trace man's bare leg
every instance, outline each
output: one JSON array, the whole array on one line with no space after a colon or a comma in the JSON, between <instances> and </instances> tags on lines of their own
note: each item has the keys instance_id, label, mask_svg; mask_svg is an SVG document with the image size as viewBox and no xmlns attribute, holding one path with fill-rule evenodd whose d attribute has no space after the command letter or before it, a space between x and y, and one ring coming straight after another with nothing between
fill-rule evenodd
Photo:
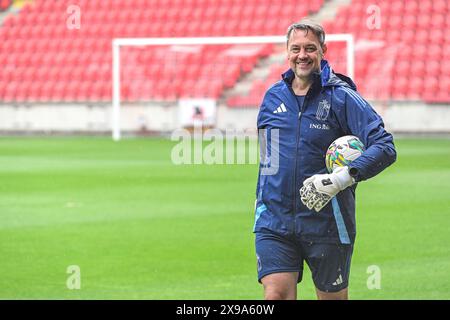
<instances>
[{"instance_id":1,"label":"man's bare leg","mask_svg":"<svg viewBox=\"0 0 450 320\"><path fill-rule=\"evenodd\" d=\"M316 292L318 300L348 300L348 288L342 289L341 291L335 292L323 292L316 288Z\"/></svg>"},{"instance_id":2,"label":"man's bare leg","mask_svg":"<svg viewBox=\"0 0 450 320\"><path fill-rule=\"evenodd\" d=\"M298 272L283 272L281 273L275 273L264 276L261 280L264 287L264 296L265 300L297 300L297 282L299 274Z\"/></svg>"}]
</instances>

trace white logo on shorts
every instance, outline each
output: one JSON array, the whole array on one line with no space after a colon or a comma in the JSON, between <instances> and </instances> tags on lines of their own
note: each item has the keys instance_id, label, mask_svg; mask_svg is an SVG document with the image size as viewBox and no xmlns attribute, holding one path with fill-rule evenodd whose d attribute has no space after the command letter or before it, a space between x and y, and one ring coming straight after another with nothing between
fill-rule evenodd
<instances>
[{"instance_id":1,"label":"white logo on shorts","mask_svg":"<svg viewBox=\"0 0 450 320\"><path fill-rule=\"evenodd\" d=\"M338 278L336 280L332 285L335 286L339 285L343 283L342 275L340 274Z\"/></svg>"},{"instance_id":2,"label":"white logo on shorts","mask_svg":"<svg viewBox=\"0 0 450 320\"><path fill-rule=\"evenodd\" d=\"M261 261L259 256L257 255L256 254L257 262L257 270L260 271L261 271L262 267Z\"/></svg>"}]
</instances>

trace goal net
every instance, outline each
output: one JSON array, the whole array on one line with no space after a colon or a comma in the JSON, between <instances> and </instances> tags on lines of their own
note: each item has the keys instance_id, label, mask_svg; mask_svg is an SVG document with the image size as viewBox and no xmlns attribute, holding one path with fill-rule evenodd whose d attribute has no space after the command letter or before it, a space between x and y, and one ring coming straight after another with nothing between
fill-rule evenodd
<instances>
[{"instance_id":1,"label":"goal net","mask_svg":"<svg viewBox=\"0 0 450 320\"><path fill-rule=\"evenodd\" d=\"M236 127L254 126L254 116L267 88L280 79L280 75L289 68L286 56L286 36L253 36L248 37L159 38L130 38L114 39L112 44L113 56L113 74L112 135L114 140L119 140L123 132L150 134L154 132L169 132L174 129L199 125L220 128L229 125ZM354 77L354 42L351 34L330 34L325 37L329 49L325 57L335 71Z\"/></svg>"}]
</instances>

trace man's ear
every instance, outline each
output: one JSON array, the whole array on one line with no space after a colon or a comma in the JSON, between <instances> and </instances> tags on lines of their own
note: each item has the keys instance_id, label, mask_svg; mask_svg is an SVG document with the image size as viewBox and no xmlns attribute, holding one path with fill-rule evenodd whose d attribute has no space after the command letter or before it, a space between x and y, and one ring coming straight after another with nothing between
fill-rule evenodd
<instances>
[{"instance_id":1,"label":"man's ear","mask_svg":"<svg viewBox=\"0 0 450 320\"><path fill-rule=\"evenodd\" d=\"M324 56L326 54L327 50L327 45L325 44L323 44L322 49L322 56Z\"/></svg>"}]
</instances>

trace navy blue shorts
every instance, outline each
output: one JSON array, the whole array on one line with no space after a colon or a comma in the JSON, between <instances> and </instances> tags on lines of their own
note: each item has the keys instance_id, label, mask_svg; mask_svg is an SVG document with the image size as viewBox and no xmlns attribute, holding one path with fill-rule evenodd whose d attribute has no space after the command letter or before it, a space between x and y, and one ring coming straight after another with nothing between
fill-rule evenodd
<instances>
[{"instance_id":1,"label":"navy blue shorts","mask_svg":"<svg viewBox=\"0 0 450 320\"><path fill-rule=\"evenodd\" d=\"M311 270L313 281L317 289L324 292L337 292L348 287L351 259L354 245L348 244L307 242L298 240L294 236L290 237L282 236L269 231L262 232L257 232L255 241L257 261L258 281L260 282L263 277L272 273L287 272L299 272L298 283L301 282L303 274L303 266L305 261Z\"/></svg>"}]
</instances>

